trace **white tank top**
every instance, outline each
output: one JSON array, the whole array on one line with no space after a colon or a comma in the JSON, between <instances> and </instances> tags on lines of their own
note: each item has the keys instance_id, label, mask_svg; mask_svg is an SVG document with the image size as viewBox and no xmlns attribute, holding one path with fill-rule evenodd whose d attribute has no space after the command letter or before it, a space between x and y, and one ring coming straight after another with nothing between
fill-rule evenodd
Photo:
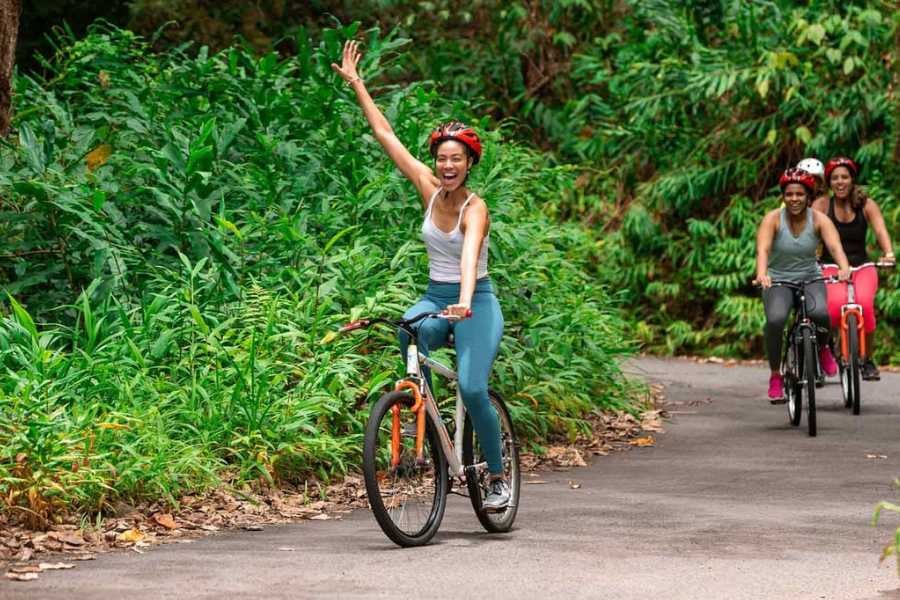
<instances>
[{"instance_id":1,"label":"white tank top","mask_svg":"<svg viewBox=\"0 0 900 600\"><path fill-rule=\"evenodd\" d=\"M455 228L449 232L444 232L435 225L432 220L432 210L435 199L443 188L438 188L430 199L422 227L422 235L429 259L429 276L431 280L442 282L457 283L461 282L461 269L460 265L464 236L460 229L463 214L474 193L468 196L460 209L459 216ZM476 278L480 279L487 276L487 270L489 239L489 233L483 240L477 263Z\"/></svg>"}]
</instances>

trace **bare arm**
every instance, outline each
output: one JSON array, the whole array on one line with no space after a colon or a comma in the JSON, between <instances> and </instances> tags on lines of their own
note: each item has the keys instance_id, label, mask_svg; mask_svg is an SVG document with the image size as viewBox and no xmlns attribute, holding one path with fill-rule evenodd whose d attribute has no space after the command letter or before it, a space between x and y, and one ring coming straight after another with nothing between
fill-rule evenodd
<instances>
[{"instance_id":1,"label":"bare arm","mask_svg":"<svg viewBox=\"0 0 900 600\"><path fill-rule=\"evenodd\" d=\"M438 187L440 183L427 166L413 156L397 137L388 121L374 102L357 71L357 65L361 57L358 47L359 43L355 41L348 41L344 46L341 67L332 62L332 67L352 88L376 139L404 175L413 183L420 195L423 207L427 208L427 201Z\"/></svg>"},{"instance_id":2,"label":"bare arm","mask_svg":"<svg viewBox=\"0 0 900 600\"><path fill-rule=\"evenodd\" d=\"M460 316L464 316L466 310L470 309L472 297L474 293L477 276L477 263L484 240L487 234L489 221L487 207L482 200L476 199L467 209L463 218L464 230L464 238L460 264L461 272L460 292L458 304L447 308L455 313L458 306L461 312Z\"/></svg>"},{"instance_id":3,"label":"bare arm","mask_svg":"<svg viewBox=\"0 0 900 600\"><path fill-rule=\"evenodd\" d=\"M771 280L768 274L768 260L775 234L778 221L778 211L772 211L765 216L761 222L757 234L757 257L756 280L763 288L767 288L771 286Z\"/></svg>"},{"instance_id":4,"label":"bare arm","mask_svg":"<svg viewBox=\"0 0 900 600\"><path fill-rule=\"evenodd\" d=\"M839 268L839 278L845 280L849 278L850 270L849 262L843 250L838 231L830 219L825 215L816 211L813 213L815 225L824 243L836 261Z\"/></svg>"},{"instance_id":5,"label":"bare arm","mask_svg":"<svg viewBox=\"0 0 900 600\"><path fill-rule=\"evenodd\" d=\"M891 240L880 208L870 197L866 202L863 209L866 218L872 226L879 246L888 262L893 262L894 257L893 253Z\"/></svg>"}]
</instances>

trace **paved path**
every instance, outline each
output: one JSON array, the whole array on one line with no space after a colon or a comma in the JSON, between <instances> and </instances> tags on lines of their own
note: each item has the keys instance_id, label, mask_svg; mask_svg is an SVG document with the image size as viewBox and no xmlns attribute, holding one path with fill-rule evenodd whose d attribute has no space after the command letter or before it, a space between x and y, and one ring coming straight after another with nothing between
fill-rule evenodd
<instances>
[{"instance_id":1,"label":"paved path","mask_svg":"<svg viewBox=\"0 0 900 600\"><path fill-rule=\"evenodd\" d=\"M600 459L588 468L542 476L546 484L525 486L517 531L501 537L482 534L466 500L453 496L435 545L402 551L386 541L369 513L361 510L339 522L313 522L220 534L191 544L160 546L143 555L124 553L106 555L67 572L51 572L30 583L0 582L0 599L14 599L303 598L459 598L772 599L779 598L899 600L897 573L891 563L879 565L876 557L898 520L890 515L878 530L867 525L877 500L894 497L889 483L900 474L900 375L886 375L879 384L864 384L863 416L855 418L841 408L836 384L821 390L818 439L788 426L784 408L770 406L760 398L767 379L762 367L729 367L643 358L628 367L666 385L674 416L655 448L639 448ZM569 488L571 478L583 484L577 491ZM866 459L866 454L887 455L886 459Z\"/></svg>"}]
</instances>

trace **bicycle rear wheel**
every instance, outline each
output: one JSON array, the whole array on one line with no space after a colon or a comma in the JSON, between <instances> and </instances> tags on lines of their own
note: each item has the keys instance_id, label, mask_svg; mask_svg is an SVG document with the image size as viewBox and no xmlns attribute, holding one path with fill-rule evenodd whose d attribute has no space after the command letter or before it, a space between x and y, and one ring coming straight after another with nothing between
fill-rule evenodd
<instances>
[{"instance_id":1,"label":"bicycle rear wheel","mask_svg":"<svg viewBox=\"0 0 900 600\"><path fill-rule=\"evenodd\" d=\"M482 502L487 492L488 472L486 465L480 470L468 468L466 478L469 495L473 508L481 524L488 532L501 533L509 531L512 527L516 517L520 497L521 475L518 451L512 419L500 395L490 389L489 394L490 401L499 418L501 437L501 458L505 475L510 487L510 499L508 507L500 513L488 513L482 509ZM464 425L462 454L463 464L469 467L481 464L485 460L481 450L471 421L467 414Z\"/></svg>"},{"instance_id":2,"label":"bicycle rear wheel","mask_svg":"<svg viewBox=\"0 0 900 600\"><path fill-rule=\"evenodd\" d=\"M861 410L860 377L859 343L858 332L858 324L856 315L850 314L847 318L847 329L849 358L847 366L847 387L850 393L849 404L854 415L859 415Z\"/></svg>"},{"instance_id":3,"label":"bicycle rear wheel","mask_svg":"<svg viewBox=\"0 0 900 600\"><path fill-rule=\"evenodd\" d=\"M415 447L415 415L409 410L414 400L408 393L390 392L383 395L372 408L364 437L363 469L369 504L379 525L388 538L400 546L406 547L426 544L436 534L445 510L448 488L448 472L442 448L432 422L427 418L422 463L417 462ZM393 409L396 405L401 408L400 464L392 466L392 441Z\"/></svg>"},{"instance_id":4,"label":"bicycle rear wheel","mask_svg":"<svg viewBox=\"0 0 900 600\"><path fill-rule=\"evenodd\" d=\"M804 329L802 333L803 347L803 371L801 379L805 382L803 387L806 391L807 399L807 417L808 431L810 436L817 436L817 431L815 393L815 380L817 372L817 355L815 351L815 345L812 333L808 329Z\"/></svg>"}]
</instances>

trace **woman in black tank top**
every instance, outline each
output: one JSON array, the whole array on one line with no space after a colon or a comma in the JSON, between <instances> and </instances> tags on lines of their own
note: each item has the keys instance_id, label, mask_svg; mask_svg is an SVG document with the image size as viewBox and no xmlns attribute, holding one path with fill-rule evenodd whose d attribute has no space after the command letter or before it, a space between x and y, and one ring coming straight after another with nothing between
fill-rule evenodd
<instances>
[{"instance_id":1,"label":"woman in black tank top","mask_svg":"<svg viewBox=\"0 0 900 600\"><path fill-rule=\"evenodd\" d=\"M871 260L866 249L866 239L870 223L879 246L883 252L882 262L891 264L895 261L890 238L880 208L874 200L866 196L856 183L859 170L858 165L850 158L840 157L828 161L825 170L825 179L833 194L828 198L819 198L813 203L813 208L827 214L838 231L844 251L851 266L857 267ZM863 379L875 380L879 378L878 370L871 358L874 341L875 322L874 299L878 284L877 272L873 266L853 273L856 301L863 306L863 317L866 334L866 348L868 353L863 366ZM840 307L847 302L847 293L845 285L828 285L828 301L832 327L840 324ZM834 264L834 259L826 247L821 258L823 265Z\"/></svg>"}]
</instances>

